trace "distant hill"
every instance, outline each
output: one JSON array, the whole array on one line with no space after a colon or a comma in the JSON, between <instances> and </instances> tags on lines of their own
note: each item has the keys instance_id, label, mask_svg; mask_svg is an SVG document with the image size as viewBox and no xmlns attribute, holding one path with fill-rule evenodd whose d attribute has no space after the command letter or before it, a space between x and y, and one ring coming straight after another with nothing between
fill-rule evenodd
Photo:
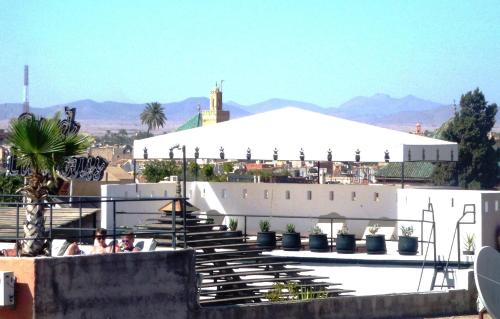
<instances>
[{"instance_id":1,"label":"distant hill","mask_svg":"<svg viewBox=\"0 0 500 319\"><path fill-rule=\"evenodd\" d=\"M370 97L356 97L344 103L336 108L329 108L328 114L353 120L372 123L381 123L396 124L390 120L392 115L401 114L401 117L393 117L395 121L405 120L404 115L412 113L416 115L418 113L427 111L437 109L444 105L430 101L421 99L411 95L401 98L394 98L385 94L377 94Z\"/></svg>"},{"instance_id":2,"label":"distant hill","mask_svg":"<svg viewBox=\"0 0 500 319\"><path fill-rule=\"evenodd\" d=\"M64 110L64 106L69 105L77 108L77 120L82 122L84 128L87 122L92 122L99 121L101 125L106 122L113 122L128 123L134 126L138 129L140 126L140 113L144 110L145 104L138 104L124 103L111 101L99 102L89 99L85 99L64 104L56 105L44 108L31 108L32 112L38 115L47 117ZM198 112L198 104L204 110L209 108L209 102L208 98L202 97L193 97L178 102L166 103L162 103L167 117L167 124L165 129L169 130L182 124ZM0 105L0 120L8 120L19 115L22 109L22 104L6 103ZM232 104L225 103L223 107L231 112L231 118L237 118L251 114Z\"/></svg>"},{"instance_id":3,"label":"distant hill","mask_svg":"<svg viewBox=\"0 0 500 319\"><path fill-rule=\"evenodd\" d=\"M409 95L402 98L394 98L385 94L377 94L370 97L356 97L344 103L338 107L325 108L318 105L306 102L275 98L251 105L242 105L232 101L224 102L224 109L229 110L233 119L253 114L272 110L287 106L293 106L312 111L376 125L399 129L406 131L418 122L422 123L424 129L433 129L438 127L453 115L453 108L449 105L444 105ZM77 118L88 131L99 134L108 129L126 128L132 130L142 130L146 128L141 125L139 117L146 104L140 104L124 103L111 101L97 102L89 99L85 99L45 108L32 108L33 113L44 116L50 116L56 112L63 110L65 105L70 105L77 108ZM178 127L198 112L198 104L203 111L209 108L209 99L205 97L192 97L176 102L162 103L165 109L167 120L166 126L159 131L168 132ZM22 103L5 103L0 105L0 128L5 128L9 119L17 116L22 111ZM500 123L500 114L497 114L497 123Z\"/></svg>"}]
</instances>

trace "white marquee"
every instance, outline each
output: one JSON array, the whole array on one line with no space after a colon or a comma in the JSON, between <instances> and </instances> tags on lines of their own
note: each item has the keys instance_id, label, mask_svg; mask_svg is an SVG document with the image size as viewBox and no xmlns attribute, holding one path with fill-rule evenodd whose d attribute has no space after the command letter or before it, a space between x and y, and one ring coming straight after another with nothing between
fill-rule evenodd
<instances>
[{"instance_id":1,"label":"white marquee","mask_svg":"<svg viewBox=\"0 0 500 319\"><path fill-rule=\"evenodd\" d=\"M355 151L359 150L361 162L384 162L385 150L389 152L390 162L413 161L456 161L458 157L458 145L454 143L383 128L291 107L278 109L204 127L200 127L134 141L134 158L143 159L144 148L147 148L148 159L169 158L169 150L174 144L185 145L187 158L195 158L195 148L199 147L199 158L219 159L222 147L225 159L246 159L249 148L252 160L273 160L274 150L277 150L278 160L299 160L302 148L305 160L326 161L330 149L333 161L355 161ZM182 152L176 148L174 158L182 158Z\"/></svg>"}]
</instances>

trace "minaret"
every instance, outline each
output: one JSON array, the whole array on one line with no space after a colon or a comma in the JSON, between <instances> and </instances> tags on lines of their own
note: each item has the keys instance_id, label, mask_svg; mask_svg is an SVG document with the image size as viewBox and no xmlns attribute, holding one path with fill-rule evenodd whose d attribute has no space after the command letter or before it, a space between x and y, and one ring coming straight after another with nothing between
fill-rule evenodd
<instances>
[{"instance_id":1,"label":"minaret","mask_svg":"<svg viewBox=\"0 0 500 319\"><path fill-rule=\"evenodd\" d=\"M23 113L29 113L29 72L28 65L25 65L24 68L24 98L23 109Z\"/></svg>"},{"instance_id":2,"label":"minaret","mask_svg":"<svg viewBox=\"0 0 500 319\"><path fill-rule=\"evenodd\" d=\"M223 110L222 109L222 92L217 85L217 82L216 85L214 89L210 92L210 111L214 112Z\"/></svg>"},{"instance_id":3,"label":"minaret","mask_svg":"<svg viewBox=\"0 0 500 319\"><path fill-rule=\"evenodd\" d=\"M222 80L221 82L221 88L216 84L214 89L210 91L210 95L209 99L210 103L210 107L208 111L203 111L202 116L202 126L212 125L221 122L230 120L230 115L229 111L223 110L222 95Z\"/></svg>"}]
</instances>

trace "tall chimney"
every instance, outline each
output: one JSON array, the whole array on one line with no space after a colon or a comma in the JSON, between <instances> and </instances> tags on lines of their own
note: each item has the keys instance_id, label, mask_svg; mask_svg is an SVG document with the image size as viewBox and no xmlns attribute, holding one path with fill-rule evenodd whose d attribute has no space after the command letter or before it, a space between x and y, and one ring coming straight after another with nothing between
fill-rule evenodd
<instances>
[{"instance_id":1,"label":"tall chimney","mask_svg":"<svg viewBox=\"0 0 500 319\"><path fill-rule=\"evenodd\" d=\"M28 113L29 111L29 74L28 65L25 65L24 68L24 98L23 109L23 113Z\"/></svg>"}]
</instances>

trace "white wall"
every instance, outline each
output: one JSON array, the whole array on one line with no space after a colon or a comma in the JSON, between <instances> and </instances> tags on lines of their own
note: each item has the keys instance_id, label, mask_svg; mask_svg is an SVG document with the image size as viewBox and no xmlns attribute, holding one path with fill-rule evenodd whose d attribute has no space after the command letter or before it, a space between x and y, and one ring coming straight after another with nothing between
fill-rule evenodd
<instances>
[{"instance_id":1,"label":"white wall","mask_svg":"<svg viewBox=\"0 0 500 319\"><path fill-rule=\"evenodd\" d=\"M461 253L464 249L464 243L466 234L475 234L476 250L485 245L496 247L496 229L500 223L500 192L461 190L412 189L400 189L398 192L398 219L419 219L422 213L422 210L427 208L430 201L433 205L436 223L436 230L437 253L447 259L450 252L450 248L458 219L462 216L465 204L475 204L476 218L476 223L471 225L460 225L460 231ZM451 260L457 260L457 249L456 240L451 251ZM429 239L430 224L424 227L424 240ZM414 223L415 231L415 235L420 236L420 225ZM473 221L473 215L469 214L461 221ZM432 245L428 253L432 254ZM426 219L431 220L430 213ZM485 206L488 206L488 212L485 211ZM402 222L401 224L409 225L409 223ZM467 259L462 255L461 260Z\"/></svg>"},{"instance_id":2,"label":"white wall","mask_svg":"<svg viewBox=\"0 0 500 319\"><path fill-rule=\"evenodd\" d=\"M132 199L151 198L175 196L175 183L158 183L156 184L110 184L101 186L101 196L111 199ZM116 214L116 227L127 226L133 226L146 223L146 219L158 217L159 208L165 205L165 201L126 201L122 202L116 202L116 212L125 211L129 214ZM101 204L101 227L109 229L113 229L113 211L112 202ZM141 214L133 214L134 212Z\"/></svg>"},{"instance_id":3,"label":"white wall","mask_svg":"<svg viewBox=\"0 0 500 319\"><path fill-rule=\"evenodd\" d=\"M308 232L316 223L318 219L293 219L275 218L281 215L312 216L320 216L334 212L347 217L355 217L378 218L382 217L396 218L397 214L397 187L373 185L302 184L233 183L192 182L187 185L189 201L203 211L216 210L224 215L231 214L245 214L275 217L271 219L272 228L279 231L284 230L287 223L295 223L297 231ZM126 197L131 198L164 196L165 189L168 196L173 196L175 192L175 183L159 183L157 184L136 184L121 185L103 185L102 192L103 196L114 197ZM155 212L165 203L154 201L152 202L131 202L116 205L120 209L126 207L127 211L148 212ZM117 225L126 225L131 226L143 221L146 216L132 215L126 216L120 215L117 219ZM351 231L355 232L360 237L369 221L349 221L348 225ZM112 211L109 204L103 207L103 222L102 227L112 227ZM262 217L252 218L248 217L247 232L256 232L258 223ZM243 229L244 221L241 216L238 228ZM334 199L330 200L330 191L334 191ZM286 199L286 191L290 191L290 199ZM311 200L308 199L308 191L311 191ZM351 199L354 191L356 195L355 200ZM267 190L268 199L263 196ZM246 190L246 197L242 196ZM374 196L378 192L378 199Z\"/></svg>"}]
</instances>

